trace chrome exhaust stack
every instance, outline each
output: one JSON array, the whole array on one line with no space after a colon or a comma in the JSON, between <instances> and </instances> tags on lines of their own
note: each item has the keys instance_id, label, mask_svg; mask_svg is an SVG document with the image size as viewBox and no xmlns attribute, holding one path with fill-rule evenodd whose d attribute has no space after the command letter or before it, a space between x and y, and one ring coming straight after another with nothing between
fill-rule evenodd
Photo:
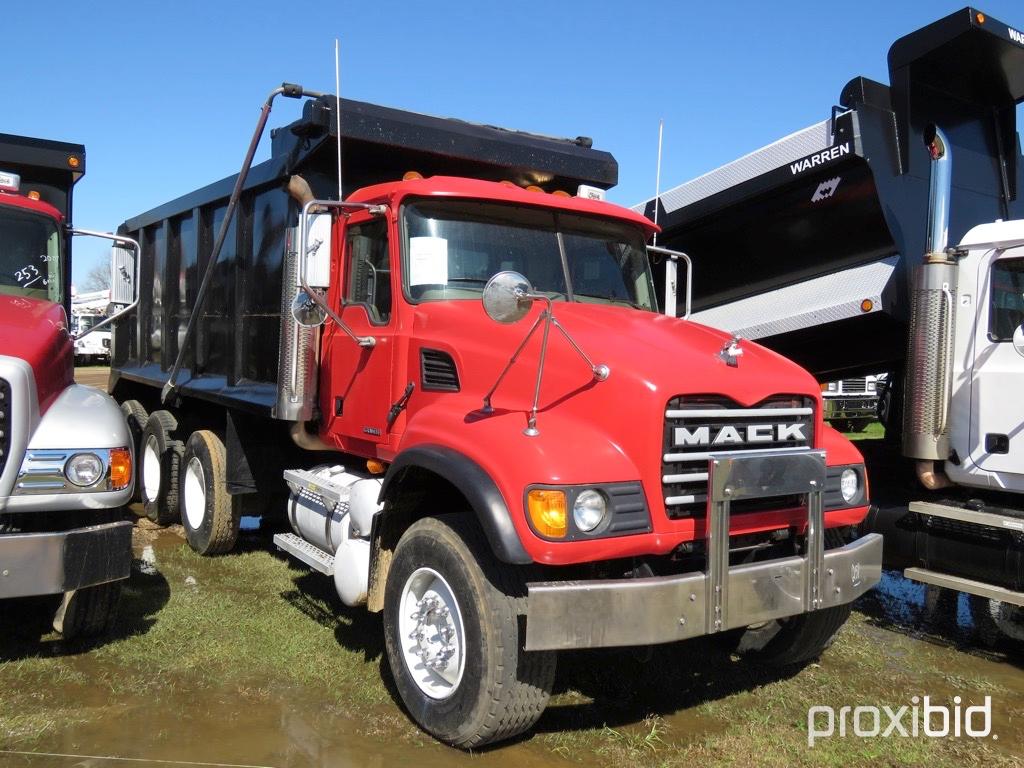
<instances>
[{"instance_id":1,"label":"chrome exhaust stack","mask_svg":"<svg viewBox=\"0 0 1024 768\"><path fill-rule=\"evenodd\" d=\"M952 378L952 348L957 266L955 256L947 249L951 190L952 156L947 138L938 126L929 126L924 133L924 141L931 157L926 253L923 262L915 271L912 295L907 361L903 435L903 454L916 460L917 478L926 488L937 489L951 484L935 463L944 461L950 456L949 418Z\"/></svg>"},{"instance_id":2,"label":"chrome exhaust stack","mask_svg":"<svg viewBox=\"0 0 1024 768\"><path fill-rule=\"evenodd\" d=\"M281 307L281 325L278 370L278 397L274 413L275 418L304 423L313 417L317 386L318 365L317 350L318 328L301 325L294 317L291 308L300 291L299 282L299 232L297 227L288 231L289 242L283 268ZM302 177L295 175L289 180L288 191L300 208L314 197L309 185ZM324 449L318 445L308 450L320 450ZM305 434L304 424L298 431ZM306 447L297 439L299 447Z\"/></svg>"}]
</instances>

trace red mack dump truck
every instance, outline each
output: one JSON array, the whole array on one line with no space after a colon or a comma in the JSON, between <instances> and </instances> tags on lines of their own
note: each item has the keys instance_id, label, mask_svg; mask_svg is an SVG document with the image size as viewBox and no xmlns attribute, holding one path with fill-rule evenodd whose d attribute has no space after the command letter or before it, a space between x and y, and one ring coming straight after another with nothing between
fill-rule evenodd
<instances>
[{"instance_id":1,"label":"red mack dump truck","mask_svg":"<svg viewBox=\"0 0 1024 768\"><path fill-rule=\"evenodd\" d=\"M895 41L889 51L890 86L857 76L845 86L829 118L664 193L640 207L664 226L663 244L686 251L693 260L694 318L759 342L799 362L824 381L888 371L880 408L892 448L875 444L865 448L872 471L874 510L866 527L885 533L885 564L920 582L969 594L974 622L989 638L991 629L1024 641L1024 225L1024 166L1017 129L1017 111L1024 98L1024 33L974 8L965 8Z\"/></svg>"},{"instance_id":2,"label":"red mack dump truck","mask_svg":"<svg viewBox=\"0 0 1024 768\"><path fill-rule=\"evenodd\" d=\"M851 602L880 579L881 537L853 533L869 508L862 459L853 445L823 423L818 383L802 369L753 343L736 347L724 333L658 313L645 244L656 230L650 220L597 198L618 179L616 161L584 139L556 139L313 94L298 120L274 132L271 159L127 221L120 230L143 244L139 308L115 325L111 389L140 426L140 493L154 521L182 521L190 546L205 555L231 550L242 514L285 515L294 532L274 536L277 547L333 579L342 603L383 613L387 653L398 691L413 720L438 739L465 748L507 738L530 728L546 706L560 649L654 644L713 634L768 663L798 664L820 654L849 614ZM338 200L340 148L345 201ZM305 95L299 86L282 86L285 95Z\"/></svg>"},{"instance_id":3,"label":"red mack dump truck","mask_svg":"<svg viewBox=\"0 0 1024 768\"><path fill-rule=\"evenodd\" d=\"M85 173L85 151L82 145L0 134L0 599L61 594L53 625L66 636L98 634L108 627L131 562L131 522L119 520L118 511L129 499L133 474L133 443L119 405L105 393L73 383L74 340L69 332L72 235L87 233L70 227L73 186Z\"/></svg>"}]
</instances>

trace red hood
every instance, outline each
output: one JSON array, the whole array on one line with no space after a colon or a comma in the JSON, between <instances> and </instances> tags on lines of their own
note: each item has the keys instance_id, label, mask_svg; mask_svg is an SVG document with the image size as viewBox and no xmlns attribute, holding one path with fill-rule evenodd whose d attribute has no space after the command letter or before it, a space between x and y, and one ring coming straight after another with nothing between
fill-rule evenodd
<instances>
[{"instance_id":1,"label":"red hood","mask_svg":"<svg viewBox=\"0 0 1024 768\"><path fill-rule=\"evenodd\" d=\"M556 302L554 314L595 363L609 364L612 374L608 381L597 386L605 400L610 395L634 404L640 399L653 401L655 410L662 411L671 396L690 393L727 395L743 405L752 405L775 393L802 394L817 400L820 396L819 386L812 376L792 362L751 341L740 342L743 352L737 367L728 367L718 354L731 336L699 324L611 305ZM490 387L539 312L537 306L526 319L512 326L501 326L486 317L479 302L425 303L416 308L415 334L441 348L451 347L465 380L463 391L479 397ZM587 385L591 378L585 365L556 330L551 331L541 401L548 404ZM539 331L494 398L508 408L523 408L532 398L540 335Z\"/></svg>"},{"instance_id":2,"label":"red hood","mask_svg":"<svg viewBox=\"0 0 1024 768\"><path fill-rule=\"evenodd\" d=\"M65 312L59 304L38 299L0 294L0 355L12 356L24 360L32 367L38 395L40 413L45 412L57 395L73 382L73 345L68 332Z\"/></svg>"}]
</instances>

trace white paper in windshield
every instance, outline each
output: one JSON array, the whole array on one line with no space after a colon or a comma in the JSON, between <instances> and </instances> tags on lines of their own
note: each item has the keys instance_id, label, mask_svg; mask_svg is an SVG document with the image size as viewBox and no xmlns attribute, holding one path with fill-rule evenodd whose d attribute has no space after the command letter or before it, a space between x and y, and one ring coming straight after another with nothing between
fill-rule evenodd
<instances>
[{"instance_id":1,"label":"white paper in windshield","mask_svg":"<svg viewBox=\"0 0 1024 768\"><path fill-rule=\"evenodd\" d=\"M448 284L448 244L445 238L426 236L410 237L409 274L409 284L412 286L430 284Z\"/></svg>"}]
</instances>

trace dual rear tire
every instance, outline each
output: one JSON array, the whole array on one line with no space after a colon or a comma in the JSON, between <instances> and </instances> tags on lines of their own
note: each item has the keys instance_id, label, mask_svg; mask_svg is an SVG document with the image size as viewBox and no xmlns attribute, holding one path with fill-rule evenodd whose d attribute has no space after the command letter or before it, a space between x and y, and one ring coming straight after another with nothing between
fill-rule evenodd
<instances>
[{"instance_id":1,"label":"dual rear tire","mask_svg":"<svg viewBox=\"0 0 1024 768\"><path fill-rule=\"evenodd\" d=\"M236 543L239 526L241 505L226 491L226 449L218 435L210 430L196 430L184 442L179 436L179 421L170 411L158 410L149 415L137 401L125 401L122 407L137 442L138 469L136 491L150 521L163 526L181 522L190 548L202 555L221 554L230 551Z\"/></svg>"},{"instance_id":2,"label":"dual rear tire","mask_svg":"<svg viewBox=\"0 0 1024 768\"><path fill-rule=\"evenodd\" d=\"M179 470L184 446L175 436L178 426L177 419L167 410L158 410L149 415L141 434L140 441L139 481L141 498L147 517L154 523L165 526L178 521Z\"/></svg>"},{"instance_id":3,"label":"dual rear tire","mask_svg":"<svg viewBox=\"0 0 1024 768\"><path fill-rule=\"evenodd\" d=\"M216 434L208 430L198 430L189 437L180 462L180 493L181 521L190 547L202 556L226 553L233 548L237 540L240 518L232 496L228 494L226 486L226 451L223 443Z\"/></svg>"}]
</instances>

